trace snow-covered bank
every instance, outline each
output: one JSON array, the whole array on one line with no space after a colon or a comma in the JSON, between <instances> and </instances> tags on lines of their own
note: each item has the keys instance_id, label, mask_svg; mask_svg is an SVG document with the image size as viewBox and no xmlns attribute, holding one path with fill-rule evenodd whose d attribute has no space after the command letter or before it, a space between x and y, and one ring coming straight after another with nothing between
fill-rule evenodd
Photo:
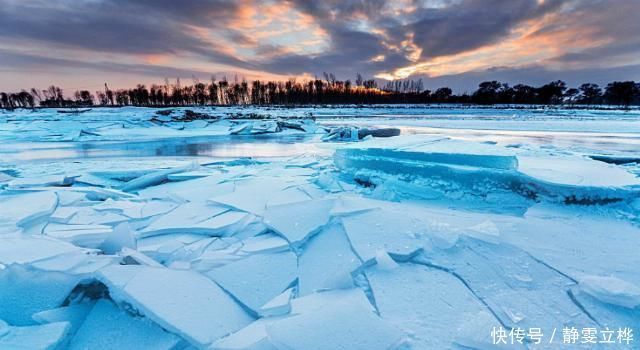
<instances>
[{"instance_id":1,"label":"snow-covered bank","mask_svg":"<svg viewBox=\"0 0 640 350\"><path fill-rule=\"evenodd\" d=\"M403 135L395 137L351 142L322 142L318 137L295 140L302 154L273 157L154 157L62 158L49 161L2 162L0 173L0 348L46 349L127 348L146 349L430 349L495 348L492 330L541 329L544 337L539 347L527 336L521 348L589 348L589 344L563 344L563 327L640 330L640 266L637 249L640 244L640 183L634 162L602 162L569 148L522 144L515 148L492 142L475 142L442 135ZM4 124L2 137L45 143L57 130L54 123L30 124L21 120ZM164 127L186 138L192 131L142 123L135 127L136 133L152 135ZM82 129L97 122L89 110L68 126ZM274 126L245 121L234 124L240 130L244 122L263 131ZM41 132L30 135L13 135L19 131L39 127ZM637 348L637 339L627 344L619 341L616 348ZM259 147L260 137L248 131ZM344 120L344 125L356 125L356 120ZM549 343L554 328L559 334Z\"/></svg>"}]
</instances>

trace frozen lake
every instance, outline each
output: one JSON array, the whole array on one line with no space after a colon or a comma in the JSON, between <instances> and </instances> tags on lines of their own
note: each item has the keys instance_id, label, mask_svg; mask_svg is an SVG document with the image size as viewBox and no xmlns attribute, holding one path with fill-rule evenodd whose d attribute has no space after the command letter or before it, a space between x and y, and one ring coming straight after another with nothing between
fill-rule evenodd
<instances>
[{"instance_id":1,"label":"frozen lake","mask_svg":"<svg viewBox=\"0 0 640 350\"><path fill-rule=\"evenodd\" d=\"M565 148L580 152L599 154L624 154L633 156L640 147L640 111L566 110L463 108L430 108L390 106L386 108L291 108L284 109L262 108L202 108L206 112L215 115L256 113L269 116L302 117L313 114L319 124L329 127L347 125L367 127L398 127L405 134L441 135L463 140L493 142L502 145L530 144L539 146ZM134 108L104 108L77 115L57 113L54 109L49 110L6 112L0 113L0 136L4 140L0 152L4 162L21 161L103 157L196 156L223 157L271 157L290 156L319 151L316 145L320 141L318 136L301 134L275 135L228 135L205 131L169 134L164 133L136 135L126 139L113 134L108 137L80 137L70 143L69 139L79 126L95 124L99 126L141 122L153 115L154 109Z\"/></svg>"},{"instance_id":2,"label":"frozen lake","mask_svg":"<svg viewBox=\"0 0 640 350\"><path fill-rule=\"evenodd\" d=\"M99 348L106 343L117 348L190 349L305 349L317 343L328 349L494 349L496 332L524 332L523 347L537 348L531 330L540 329L543 344L555 349L565 346L560 335L566 327L621 334L613 348L636 348L638 343L623 335L640 331L640 111L516 108L397 106L356 108L348 106L339 108L210 107L163 110L148 108L98 108L82 114L63 114L53 110L0 111L0 348ZM400 128L400 136L385 138L366 136L369 131L382 128ZM187 109L204 114L191 120Z\"/></svg>"}]
</instances>

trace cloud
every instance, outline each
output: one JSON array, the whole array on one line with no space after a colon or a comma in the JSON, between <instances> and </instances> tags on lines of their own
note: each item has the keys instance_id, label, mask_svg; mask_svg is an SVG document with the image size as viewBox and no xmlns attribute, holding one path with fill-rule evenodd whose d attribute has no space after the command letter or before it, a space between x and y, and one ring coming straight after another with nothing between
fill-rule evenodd
<instances>
[{"instance_id":1,"label":"cloud","mask_svg":"<svg viewBox=\"0 0 640 350\"><path fill-rule=\"evenodd\" d=\"M514 27L527 20L542 16L559 8L561 2L556 0L549 0L542 2L535 0L512 0L508 1L496 0L466 0L447 7L431 9L422 9L416 15L419 20L402 28L414 32L414 41L422 50L422 58L435 57L454 54L474 49L496 41L510 34Z\"/></svg>"},{"instance_id":2,"label":"cloud","mask_svg":"<svg viewBox=\"0 0 640 350\"><path fill-rule=\"evenodd\" d=\"M203 1L185 2L192 5L177 6L178 2L145 0L139 1L104 0L96 1L61 2L52 4L36 1L10 2L0 8L0 37L22 42L26 46L36 47L50 45L56 48L65 47L110 53L145 54L170 54L191 53L203 56L217 63L249 68L250 64L230 54L190 32L189 27L196 23L216 25L216 19L222 21L225 12L232 12L235 5L220 1Z\"/></svg>"},{"instance_id":3,"label":"cloud","mask_svg":"<svg viewBox=\"0 0 640 350\"><path fill-rule=\"evenodd\" d=\"M56 72L60 65L74 65L101 74L119 69L132 75L165 77L205 71L240 71L283 76L320 75L324 72L333 72L340 78L352 78L358 72L368 77L379 76L477 77L477 72L497 73L489 68L498 65L509 71L544 68L551 72L566 70L583 74L616 67L631 67L640 63L640 23L634 14L640 12L640 2L633 0L336 0L317 1L295 0L197 0L182 2L171 0L4 0L0 6L0 49L6 51L0 61L3 71L37 64L38 69ZM535 79L534 75L522 74L523 79ZM11 60L22 55L26 61Z\"/></svg>"}]
</instances>

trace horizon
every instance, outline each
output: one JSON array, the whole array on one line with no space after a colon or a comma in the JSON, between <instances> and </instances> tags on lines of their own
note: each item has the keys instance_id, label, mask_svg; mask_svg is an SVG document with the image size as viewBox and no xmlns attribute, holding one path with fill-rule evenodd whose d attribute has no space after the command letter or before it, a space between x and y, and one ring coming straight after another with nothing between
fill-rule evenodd
<instances>
[{"instance_id":1,"label":"horizon","mask_svg":"<svg viewBox=\"0 0 640 350\"><path fill-rule=\"evenodd\" d=\"M0 67L0 91L16 91L58 85L68 94L76 90L99 91L106 81L111 89L129 88L138 83L148 85L178 78L188 81L195 77L206 82L212 75L233 80L233 76L264 80L312 79L332 71L340 80L353 79L358 72L368 79L423 79L425 88L451 87L456 94L474 91L480 82L496 80L513 85L517 83L538 86L550 81L563 80L571 87L590 82L603 86L612 81L640 80L640 25L633 15L640 10L640 3L629 0L607 1L548 0L492 1L464 0L424 1L346 1L311 4L304 1L244 1L239 3L215 0L191 2L177 5L170 1L62 1L52 5L39 0L21 1L9 0L0 7Z\"/></svg>"}]
</instances>

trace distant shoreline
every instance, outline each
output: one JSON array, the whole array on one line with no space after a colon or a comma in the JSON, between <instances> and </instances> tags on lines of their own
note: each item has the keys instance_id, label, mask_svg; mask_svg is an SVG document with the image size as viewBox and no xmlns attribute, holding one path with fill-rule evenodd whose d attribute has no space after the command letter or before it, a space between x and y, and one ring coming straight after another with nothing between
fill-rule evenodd
<instances>
[{"instance_id":1,"label":"distant shoreline","mask_svg":"<svg viewBox=\"0 0 640 350\"><path fill-rule=\"evenodd\" d=\"M245 109L254 108L277 109L287 109L306 108L310 109L323 108L335 109L348 108L363 108L376 109L393 108L416 109L446 109L450 108L465 109L534 110L599 110L622 111L640 111L640 106L634 105L628 106L606 105L548 104L549 105L535 104L488 104L444 103L429 103L425 104L310 104L288 105L261 105L247 104L239 105L235 104L223 105L150 105L92 105L73 107L45 107L39 106L31 108L18 107L14 108L8 108L0 107L0 111L27 110L52 110L71 111L79 109L105 109L109 108L113 109L133 107L135 108L166 109L205 108L236 108Z\"/></svg>"}]
</instances>

